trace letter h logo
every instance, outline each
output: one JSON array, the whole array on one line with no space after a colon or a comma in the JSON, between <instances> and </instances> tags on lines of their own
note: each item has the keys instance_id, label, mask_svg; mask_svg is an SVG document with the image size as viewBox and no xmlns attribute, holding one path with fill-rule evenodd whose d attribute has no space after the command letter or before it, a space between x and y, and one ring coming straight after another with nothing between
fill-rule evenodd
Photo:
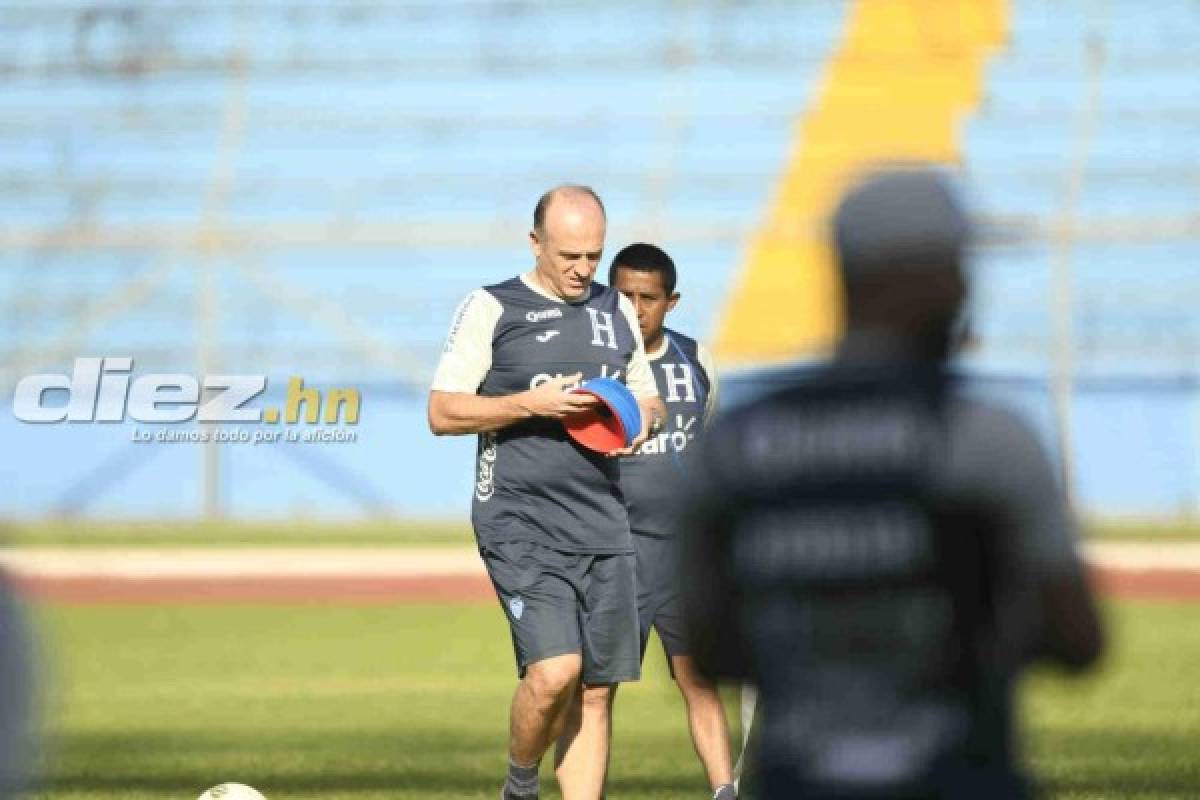
<instances>
[{"instance_id":1,"label":"letter h logo","mask_svg":"<svg viewBox=\"0 0 1200 800\"><path fill-rule=\"evenodd\" d=\"M588 307L586 309L590 316L592 325L593 337L591 344L595 346L606 347L616 350L617 346L612 314ZM603 334L607 334L607 345L604 339Z\"/></svg>"},{"instance_id":2,"label":"letter h logo","mask_svg":"<svg viewBox=\"0 0 1200 800\"><path fill-rule=\"evenodd\" d=\"M665 363L661 365L667 388L667 396L665 402L674 403L681 401L680 391L682 388L684 397L688 403L696 403L692 370L689 364L677 364ZM675 369L678 365L681 374L677 375Z\"/></svg>"}]
</instances>

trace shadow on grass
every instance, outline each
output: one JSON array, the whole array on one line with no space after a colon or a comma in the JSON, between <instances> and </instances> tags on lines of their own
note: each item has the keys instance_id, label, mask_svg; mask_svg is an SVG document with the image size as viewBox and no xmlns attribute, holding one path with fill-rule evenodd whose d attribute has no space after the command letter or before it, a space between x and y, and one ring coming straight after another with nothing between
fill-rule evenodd
<instances>
[{"instance_id":1,"label":"shadow on grass","mask_svg":"<svg viewBox=\"0 0 1200 800\"><path fill-rule=\"evenodd\" d=\"M618 796L629 794L649 794L656 795L661 792L688 794L695 797L702 797L709 791L706 781L698 775L699 766L698 761L692 775L665 775L653 778L645 777L611 777L607 786L607 794Z\"/></svg>"},{"instance_id":2,"label":"shadow on grass","mask_svg":"<svg viewBox=\"0 0 1200 800\"><path fill-rule=\"evenodd\" d=\"M1042 781L1037 784L1046 796L1059 797L1066 795L1079 795L1092 798L1173 798L1196 797L1200 787L1196 780L1179 777L1156 776L1144 778L1083 778L1058 781Z\"/></svg>"},{"instance_id":3,"label":"shadow on grass","mask_svg":"<svg viewBox=\"0 0 1200 800\"><path fill-rule=\"evenodd\" d=\"M41 789L43 794L76 793L116 796L140 792L174 796L193 796L207 786L227 779L249 783L267 792L306 794L392 792L453 794L461 797L494 796L504 776L504 732L482 735L465 730L441 728L437 730L357 733L340 730L321 735L310 730L289 735L262 736L245 733L218 735L212 731L142 730L135 732L95 732L62 734L53 743ZM703 794L705 788L698 763L690 760L674 769L655 769L654 774L620 774L622 765L614 765L611 794L653 796ZM661 744L651 735L643 743L650 753L662 752ZM549 753L543 765L543 775L550 776ZM638 764L623 765L636 772Z\"/></svg>"},{"instance_id":4,"label":"shadow on grass","mask_svg":"<svg viewBox=\"0 0 1200 800\"><path fill-rule=\"evenodd\" d=\"M306 794L370 792L386 792L451 793L463 796L485 795L491 797L496 794L503 780L503 772L474 775L446 769L404 769L366 774L356 770L293 771L285 775L258 774L214 775L213 768L183 773L176 771L155 775L97 775L62 777L48 782L41 788L44 793L66 792L99 793L120 796L127 793L150 792L168 797L194 796L208 786L223 780L247 781L266 793L301 793ZM706 787L694 778L664 776L657 779L614 779L609 782L608 793L615 796L635 794L657 796L664 794L703 796Z\"/></svg>"},{"instance_id":5,"label":"shadow on grass","mask_svg":"<svg viewBox=\"0 0 1200 800\"><path fill-rule=\"evenodd\" d=\"M1041 787L1051 795L1075 794L1091 797L1193 797L1200 794L1200 762L1195 757L1200 741L1200 732L1152 733L1113 730L1109 731L1067 731L1043 732L1035 737L1036 747L1031 749L1031 762Z\"/></svg>"},{"instance_id":6,"label":"shadow on grass","mask_svg":"<svg viewBox=\"0 0 1200 800\"><path fill-rule=\"evenodd\" d=\"M74 733L61 735L52 742L43 773L42 790L49 792L110 792L115 796L135 790L161 792L166 796L196 794L205 787L223 780L236 780L281 792L300 791L308 792L415 790L493 793L504 775L503 747L498 737L483 737L465 732L439 731L431 735L411 732L355 735L342 730L323 737L306 730L303 734L262 737L250 735L216 736L210 731L184 732L174 729L167 731L145 730L134 733Z\"/></svg>"}]
</instances>

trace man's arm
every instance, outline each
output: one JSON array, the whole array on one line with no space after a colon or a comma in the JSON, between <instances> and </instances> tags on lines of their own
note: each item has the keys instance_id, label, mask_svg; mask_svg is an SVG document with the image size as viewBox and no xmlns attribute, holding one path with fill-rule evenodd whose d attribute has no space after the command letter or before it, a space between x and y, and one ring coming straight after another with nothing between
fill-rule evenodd
<instances>
[{"instance_id":1,"label":"man's arm","mask_svg":"<svg viewBox=\"0 0 1200 800\"><path fill-rule=\"evenodd\" d=\"M690 473L685 492L680 495L681 504L676 513L680 546L678 551L680 583L680 597L689 649L699 672L712 680L727 678L742 679L748 677L749 665L746 640L740 622L743 611L741 593L733 574L732 537L736 521L714 462L721 447L710 437L702 444L697 469Z\"/></svg>"},{"instance_id":2,"label":"man's arm","mask_svg":"<svg viewBox=\"0 0 1200 800\"><path fill-rule=\"evenodd\" d=\"M635 309L626 296L622 295L618 297L618 307L632 330L635 342L635 348L626 369L626 385L635 396L641 415L641 431L629 447L623 448L608 454L613 456L630 455L650 436L656 420L660 423L666 419L667 410L665 404L659 396L645 351L643 340Z\"/></svg>"},{"instance_id":3,"label":"man's arm","mask_svg":"<svg viewBox=\"0 0 1200 800\"><path fill-rule=\"evenodd\" d=\"M1040 588L1042 606L1045 610L1044 631L1040 642L1042 651L1037 654L1053 660L1070 669L1082 669L1091 665L1102 655L1104 648L1103 630L1092 593L1082 573L1072 575L1056 576L1043 581Z\"/></svg>"},{"instance_id":4,"label":"man's arm","mask_svg":"<svg viewBox=\"0 0 1200 800\"><path fill-rule=\"evenodd\" d=\"M1027 433L1024 441L1016 440L1014 449L1024 451L1024 465L1014 463L1010 479L1021 500L1016 509L1018 529L1025 533L1019 542L1028 568L1039 578L1033 591L1041 613L1030 655L1051 660L1069 669L1083 669L1100 658L1104 647L1103 627L1088 577L1086 566L1079 554L1074 520L1050 463L1032 433Z\"/></svg>"},{"instance_id":5,"label":"man's arm","mask_svg":"<svg viewBox=\"0 0 1200 800\"><path fill-rule=\"evenodd\" d=\"M1104 648L1103 627L1076 540L1074 522L1050 462L1032 430L1011 415L997 413L984 420L981 437L973 447L977 478L991 487L1013 538L1002 545L1007 549L1005 584L1010 587L1026 586L1031 604L1025 623L1014 626L1026 629L1019 644L1025 659L1048 659L1068 668L1080 669L1098 660Z\"/></svg>"},{"instance_id":6,"label":"man's arm","mask_svg":"<svg viewBox=\"0 0 1200 800\"><path fill-rule=\"evenodd\" d=\"M531 390L508 396L489 397L456 392L431 391L428 409L429 426L432 432L438 435L466 434L496 431L523 420L538 416L558 419L590 409L600 401L592 395L572 393L568 391L579 383L582 373L553 379Z\"/></svg>"},{"instance_id":7,"label":"man's arm","mask_svg":"<svg viewBox=\"0 0 1200 800\"><path fill-rule=\"evenodd\" d=\"M706 427L711 424L719 406L719 380L715 363L709 350L702 344L697 345L697 358L709 381L709 390L705 402L705 407L703 423Z\"/></svg>"},{"instance_id":8,"label":"man's arm","mask_svg":"<svg viewBox=\"0 0 1200 800\"><path fill-rule=\"evenodd\" d=\"M496 324L504 311L499 301L486 290L478 289L467 296L457 308L432 384L428 406L428 420L431 431L438 435L467 434L496 431L533 416L558 418L590 408L598 401L589 395L570 395L565 390L580 380L581 374L554 379L533 389L508 396L480 396L476 393L492 364L492 339Z\"/></svg>"}]
</instances>

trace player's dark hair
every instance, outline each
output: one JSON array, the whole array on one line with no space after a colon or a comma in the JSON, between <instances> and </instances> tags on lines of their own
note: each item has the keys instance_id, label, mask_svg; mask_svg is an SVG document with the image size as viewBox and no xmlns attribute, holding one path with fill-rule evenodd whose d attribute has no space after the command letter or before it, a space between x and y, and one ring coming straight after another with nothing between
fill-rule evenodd
<instances>
[{"instance_id":1,"label":"player's dark hair","mask_svg":"<svg viewBox=\"0 0 1200 800\"><path fill-rule=\"evenodd\" d=\"M591 197L599 207L602 213L606 218L606 210L602 201L596 192L590 187L584 185L570 184L564 184L553 188L545 192L538 200L534 210L533 219L533 229L540 235L544 230L545 217L548 208L555 197L560 193L580 193Z\"/></svg>"},{"instance_id":2,"label":"player's dark hair","mask_svg":"<svg viewBox=\"0 0 1200 800\"><path fill-rule=\"evenodd\" d=\"M617 268L626 268L641 272L659 273L661 277L662 284L668 295L674 294L677 282L677 274L675 264L669 255L659 247L646 243L637 243L626 246L615 255L610 266L608 278L609 285L615 285Z\"/></svg>"}]
</instances>

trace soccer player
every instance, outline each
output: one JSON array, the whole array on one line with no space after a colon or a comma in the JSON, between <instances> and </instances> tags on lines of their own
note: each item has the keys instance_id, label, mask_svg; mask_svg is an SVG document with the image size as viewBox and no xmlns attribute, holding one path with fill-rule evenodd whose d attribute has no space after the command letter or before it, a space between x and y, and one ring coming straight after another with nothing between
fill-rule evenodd
<instances>
[{"instance_id":1,"label":"soccer player","mask_svg":"<svg viewBox=\"0 0 1200 800\"><path fill-rule=\"evenodd\" d=\"M568 391L581 380L602 376L622 378L638 400L643 419L642 432L632 446L609 455L628 454L661 424L663 415L632 304L615 290L592 282L603 252L606 218L601 200L586 186L560 186L545 193L536 204L530 241L535 267L522 275L472 292L459 306L431 387L428 423L435 434L479 434L472 521L480 552L510 626L520 680L511 704L509 770L501 796L509 800L538 797L538 762L556 738L556 772L565 800L599 800L608 764L609 714L612 685L640 677L633 544L619 488L617 459L583 449L566 435L561 419L592 409L597 399Z\"/></svg>"},{"instance_id":2,"label":"soccer player","mask_svg":"<svg viewBox=\"0 0 1200 800\"><path fill-rule=\"evenodd\" d=\"M915 169L880 172L846 196L834 218L835 241L846 297L847 333L830 365L797 371L711 427L694 479L687 512L685 611L695 624L694 656L705 673L751 677L759 690L762 730L756 757L764 798L1022 798L1031 792L1015 758L1012 691L1022 667L1038 658L1079 669L1095 661L1102 649L1102 632L1062 495L1036 437L1021 419L969 395L945 364L954 347L967 285L962 266L969 233L964 213L944 179L933 170Z\"/></svg>"},{"instance_id":3,"label":"soccer player","mask_svg":"<svg viewBox=\"0 0 1200 800\"><path fill-rule=\"evenodd\" d=\"M684 464L691 443L702 434L717 402L717 375L709 352L694 339L663 326L666 315L679 303L676 266L668 254L652 244L638 243L627 246L614 257L609 270L609 283L633 303L659 394L667 406L667 421L662 431L647 441L631 456L621 461L621 483L637 555L638 609L643 659L651 628L658 632L673 676L684 698L692 741L717 800L735 799L726 717L715 685L697 672L687 652L678 599L679 585L674 548L674 504L683 486Z\"/></svg>"}]
</instances>

